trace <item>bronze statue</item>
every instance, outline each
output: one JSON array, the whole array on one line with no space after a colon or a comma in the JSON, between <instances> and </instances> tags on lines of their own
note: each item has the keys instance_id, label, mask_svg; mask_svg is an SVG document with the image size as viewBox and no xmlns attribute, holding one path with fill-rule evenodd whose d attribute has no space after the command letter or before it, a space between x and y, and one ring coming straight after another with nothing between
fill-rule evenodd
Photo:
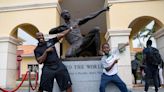
<instances>
[{"instance_id":1,"label":"bronze statue","mask_svg":"<svg viewBox=\"0 0 164 92\"><path fill-rule=\"evenodd\" d=\"M99 32L100 28L98 27L96 27L92 30L86 35L83 37L80 31L80 29L79 27L84 24L88 22L88 21L93 19L102 13L109 10L109 7L107 7L94 13L89 15L90 16L83 17L85 18L78 19L74 21L71 20L71 16L69 12L70 11L64 10L63 10L62 14L61 12L61 16L64 20L65 22L66 23L58 27L54 28L50 30L49 34L55 34L61 32L66 29L71 28L69 27L75 26L72 31L69 32L65 37L68 42L70 45L70 46L67 51L65 56L67 57L71 57L88 56L86 55L91 56L97 56L99 54L100 46L100 34Z\"/></svg>"}]
</instances>

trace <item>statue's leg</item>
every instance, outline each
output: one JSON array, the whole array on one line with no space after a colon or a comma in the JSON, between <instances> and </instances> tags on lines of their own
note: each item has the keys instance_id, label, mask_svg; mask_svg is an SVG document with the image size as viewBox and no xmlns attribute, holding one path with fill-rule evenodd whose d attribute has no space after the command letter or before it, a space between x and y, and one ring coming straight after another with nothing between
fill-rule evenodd
<instances>
[{"instance_id":1,"label":"statue's leg","mask_svg":"<svg viewBox=\"0 0 164 92\"><path fill-rule=\"evenodd\" d=\"M65 57L68 57L66 58L71 57L75 57L75 50L74 46L70 46L66 52Z\"/></svg>"},{"instance_id":2,"label":"statue's leg","mask_svg":"<svg viewBox=\"0 0 164 92\"><path fill-rule=\"evenodd\" d=\"M84 37L83 42L80 48L81 48L81 52L86 49L89 48L93 43L95 47L95 49L96 53L97 52L96 54L97 56L100 49L100 34L99 30L95 29L97 30L94 29L92 30Z\"/></svg>"},{"instance_id":3,"label":"statue's leg","mask_svg":"<svg viewBox=\"0 0 164 92\"><path fill-rule=\"evenodd\" d=\"M96 52L97 57L98 56L100 51L100 46L101 42L100 38L100 34L99 30L94 30L94 36L92 40L93 40L93 45L94 43L96 50L95 48Z\"/></svg>"},{"instance_id":4,"label":"statue's leg","mask_svg":"<svg viewBox=\"0 0 164 92\"><path fill-rule=\"evenodd\" d=\"M81 49L80 47L82 43L82 41L78 41L73 44L71 44L71 45L68 49L65 55L65 57L78 57L77 53L82 50Z\"/></svg>"},{"instance_id":5,"label":"statue's leg","mask_svg":"<svg viewBox=\"0 0 164 92\"><path fill-rule=\"evenodd\" d=\"M95 34L94 41L96 47L97 55L98 56L100 52L100 46L101 42L100 37L100 32L96 32Z\"/></svg>"}]
</instances>

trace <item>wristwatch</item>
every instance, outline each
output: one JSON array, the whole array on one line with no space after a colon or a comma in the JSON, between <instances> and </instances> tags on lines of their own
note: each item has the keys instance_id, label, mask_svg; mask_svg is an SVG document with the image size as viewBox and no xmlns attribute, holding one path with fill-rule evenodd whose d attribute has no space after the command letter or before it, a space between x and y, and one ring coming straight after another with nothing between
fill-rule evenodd
<instances>
[{"instance_id":1,"label":"wristwatch","mask_svg":"<svg viewBox=\"0 0 164 92\"><path fill-rule=\"evenodd\" d=\"M70 29L73 30L73 27L71 25Z\"/></svg>"}]
</instances>

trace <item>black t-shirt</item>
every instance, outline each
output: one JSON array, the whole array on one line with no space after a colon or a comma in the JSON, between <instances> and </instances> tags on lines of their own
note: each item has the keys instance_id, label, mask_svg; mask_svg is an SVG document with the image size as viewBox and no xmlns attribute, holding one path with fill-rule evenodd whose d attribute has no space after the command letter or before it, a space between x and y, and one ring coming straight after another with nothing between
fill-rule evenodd
<instances>
[{"instance_id":1,"label":"black t-shirt","mask_svg":"<svg viewBox=\"0 0 164 92\"><path fill-rule=\"evenodd\" d=\"M60 62L60 57L59 59L58 55L56 51L56 47L55 49L54 45L57 41L58 42L57 36L56 38L53 38L49 40L44 43L38 43L38 46L35 48L34 53L36 58L41 57L39 56L43 56L42 55L46 49L52 46L53 46L54 51L53 49L53 51L48 53L47 56L46 60L44 61L44 65L49 65L58 64L56 63Z\"/></svg>"}]
</instances>

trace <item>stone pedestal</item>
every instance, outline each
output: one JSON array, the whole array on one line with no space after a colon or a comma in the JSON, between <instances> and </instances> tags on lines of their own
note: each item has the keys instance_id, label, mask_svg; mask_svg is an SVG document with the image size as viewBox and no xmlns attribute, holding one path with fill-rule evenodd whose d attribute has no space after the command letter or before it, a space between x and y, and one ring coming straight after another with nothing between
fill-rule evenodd
<instances>
[{"instance_id":1,"label":"stone pedestal","mask_svg":"<svg viewBox=\"0 0 164 92\"><path fill-rule=\"evenodd\" d=\"M102 71L101 61L101 57L97 58L91 58L83 57L85 58L70 59L66 59L63 63L66 65L68 70L70 74L73 85L72 86L73 92L99 92L99 88ZM132 81L131 68L131 64L130 51L129 46L127 46L124 52L120 55L119 66L119 74L118 74L122 80L126 83L127 86L130 90L132 87ZM117 44L125 43L129 42L129 37L131 29L127 29L125 30L108 30L108 31L105 37L106 37L107 41L111 46L113 48L117 47L119 45ZM106 92L120 92L118 88L114 85L113 84L109 84L106 89ZM60 91L55 79L54 83L53 92L60 92Z\"/></svg>"},{"instance_id":2,"label":"stone pedestal","mask_svg":"<svg viewBox=\"0 0 164 92\"><path fill-rule=\"evenodd\" d=\"M5 88L12 88L16 86L16 74L17 76L16 71L16 53L18 41L14 38L10 37L0 37L0 55L1 59L0 70L0 77L1 75L0 83L0 87Z\"/></svg>"},{"instance_id":3,"label":"stone pedestal","mask_svg":"<svg viewBox=\"0 0 164 92\"><path fill-rule=\"evenodd\" d=\"M119 68L119 75L121 78L126 84L129 88L132 88L132 81L131 68L131 64L130 49L128 45L127 47L126 47L124 52L120 54L120 59L118 63L119 67L118 70ZM115 48L118 47L119 44L123 44L129 42L129 37L131 29L127 29L115 30L111 29L106 33L105 37L108 43L110 44L111 48Z\"/></svg>"},{"instance_id":4,"label":"stone pedestal","mask_svg":"<svg viewBox=\"0 0 164 92\"><path fill-rule=\"evenodd\" d=\"M100 81L102 72L101 59L100 61L101 56L99 59L91 58L93 59L89 58L90 59L86 60L88 58L84 58L80 60L80 59L75 60L74 58L74 60L64 61L63 62L66 66L69 72L72 82L72 88L73 92L99 92ZM109 84L106 89L106 92L120 92L118 88L114 85L113 84ZM58 85L55 79L54 83L53 92L60 92Z\"/></svg>"}]
</instances>

